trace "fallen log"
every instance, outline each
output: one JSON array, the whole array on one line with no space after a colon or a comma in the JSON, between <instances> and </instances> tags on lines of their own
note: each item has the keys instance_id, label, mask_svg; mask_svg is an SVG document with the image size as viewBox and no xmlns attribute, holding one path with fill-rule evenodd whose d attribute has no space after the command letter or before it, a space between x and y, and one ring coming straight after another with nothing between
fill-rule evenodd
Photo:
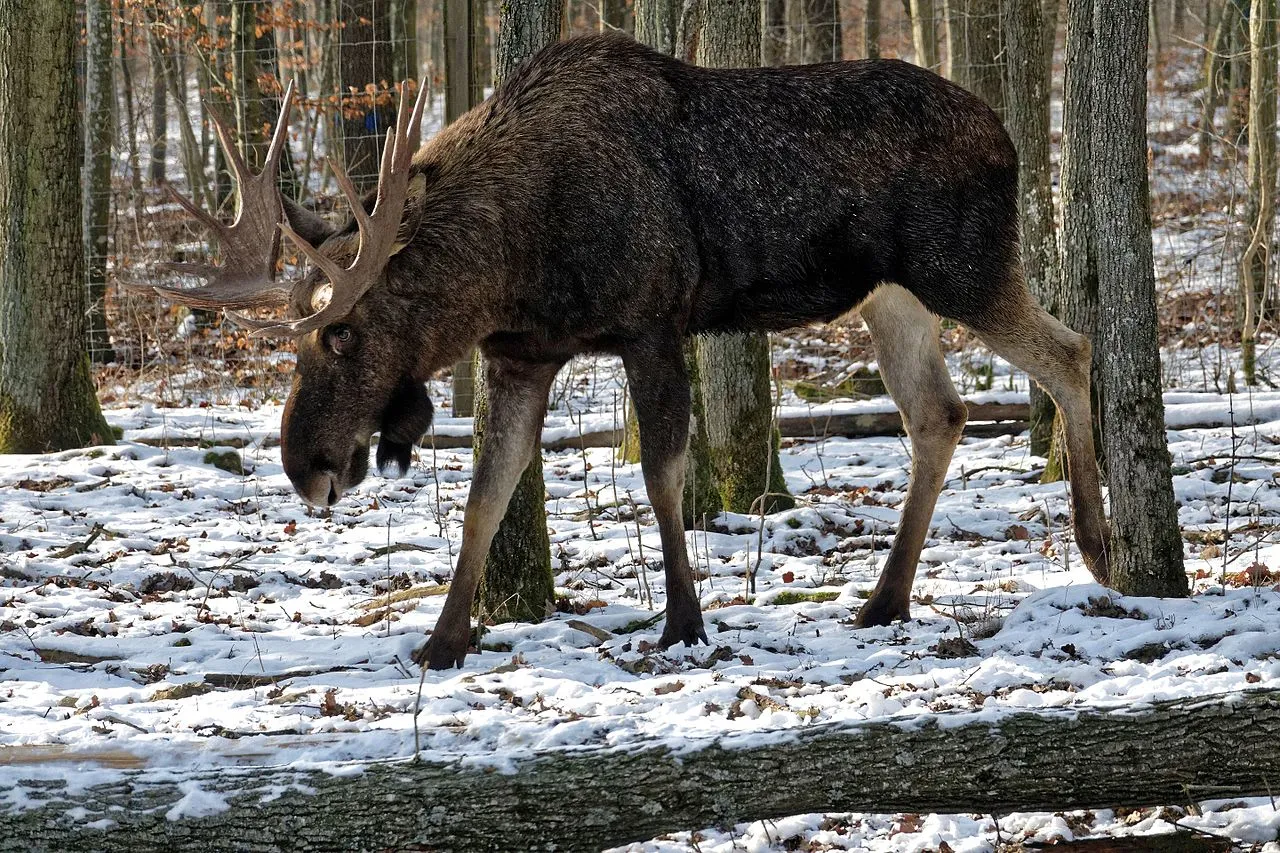
<instances>
[{"instance_id":1,"label":"fallen log","mask_svg":"<svg viewBox=\"0 0 1280 853\"><path fill-rule=\"evenodd\" d=\"M172 770L118 769L113 782L77 790L65 782L92 764L66 762L66 773L22 784L32 763L0 749L0 849L30 851L81 849L145 851L389 850L594 850L677 831L808 812L1006 812L1176 804L1202 799L1266 795L1280 784L1280 690L1270 689L1124 709L1012 713L995 721L943 715L919 724L831 724L706 743L691 742L679 753L660 745L613 749L560 749L513 760L504 772L476 767L474 760L382 762L339 774L279 767L231 767L176 775ZM202 802L225 801L225 810L201 817L165 817L196 785L205 793ZM112 752L113 767L130 766Z\"/></svg>"}]
</instances>

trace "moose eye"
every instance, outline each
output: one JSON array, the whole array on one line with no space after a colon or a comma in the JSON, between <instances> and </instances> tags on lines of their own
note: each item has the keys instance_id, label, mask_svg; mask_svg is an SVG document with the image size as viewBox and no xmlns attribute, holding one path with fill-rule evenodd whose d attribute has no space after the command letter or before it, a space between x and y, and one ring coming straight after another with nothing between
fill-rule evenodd
<instances>
[{"instance_id":1,"label":"moose eye","mask_svg":"<svg viewBox=\"0 0 1280 853\"><path fill-rule=\"evenodd\" d=\"M330 328L326 333L326 339L329 347L337 355L347 355L353 348L355 343L355 334L349 326L337 325Z\"/></svg>"}]
</instances>

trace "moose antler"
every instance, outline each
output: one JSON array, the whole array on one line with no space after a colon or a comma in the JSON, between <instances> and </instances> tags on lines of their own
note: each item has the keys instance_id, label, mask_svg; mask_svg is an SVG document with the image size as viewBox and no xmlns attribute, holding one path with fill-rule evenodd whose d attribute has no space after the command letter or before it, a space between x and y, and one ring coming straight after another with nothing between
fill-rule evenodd
<instances>
[{"instance_id":1,"label":"moose antler","mask_svg":"<svg viewBox=\"0 0 1280 853\"><path fill-rule=\"evenodd\" d=\"M346 199L358 226L359 248L350 266L343 268L294 231L287 221L280 222L279 229L327 278L331 293L327 303L308 316L290 322L266 321L235 315L237 321L254 328L254 335L279 334L298 336L323 327L345 316L381 275L391 257L407 200L412 158L417 149L428 87L420 88L411 113L403 109L409 85L407 80L401 87L401 105L394 130L389 130L380 165L376 202L372 212L367 212L350 178L337 162L330 160L329 164Z\"/></svg>"},{"instance_id":2,"label":"moose antler","mask_svg":"<svg viewBox=\"0 0 1280 853\"><path fill-rule=\"evenodd\" d=\"M274 284L276 262L280 252L280 238L277 227L284 217L277 181L279 162L285 147L289 117L294 95L294 84L291 80L286 89L263 169L256 176L245 162L224 124L211 112L214 128L234 174L238 197L237 216L232 225L225 224L176 191L170 184L164 184L169 195L193 217L210 229L222 246L223 262L221 266L189 263L168 263L160 266L164 269L207 279L207 285L193 288L153 287L157 293L176 302L194 307L216 309L260 307L288 302L290 289Z\"/></svg>"}]
</instances>

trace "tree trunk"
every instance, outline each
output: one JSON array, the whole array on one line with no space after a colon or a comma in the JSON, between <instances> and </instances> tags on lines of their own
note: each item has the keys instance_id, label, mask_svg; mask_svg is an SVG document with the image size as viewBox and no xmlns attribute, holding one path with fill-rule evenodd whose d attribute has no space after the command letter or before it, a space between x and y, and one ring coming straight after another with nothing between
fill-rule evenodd
<instances>
[{"instance_id":1,"label":"tree trunk","mask_svg":"<svg viewBox=\"0 0 1280 853\"><path fill-rule=\"evenodd\" d=\"M677 32L681 6L678 0L635 0L634 11L636 40L668 55L675 55ZM779 4L782 0L771 0Z\"/></svg>"},{"instance_id":2,"label":"tree trunk","mask_svg":"<svg viewBox=\"0 0 1280 853\"><path fill-rule=\"evenodd\" d=\"M1003 118L1005 109L1004 79L1005 75L1005 55L1002 48L1000 6L1000 0L951 0L948 54L952 72L951 79L980 97Z\"/></svg>"},{"instance_id":3,"label":"tree trunk","mask_svg":"<svg viewBox=\"0 0 1280 853\"><path fill-rule=\"evenodd\" d=\"M1095 441L1100 464L1105 471L1105 443L1101 432L1103 349L1100 345L1097 254L1094 232L1090 178L1092 139L1091 97L1093 21L1092 0L1067 0L1067 22L1064 71L1063 120L1061 147L1061 177L1062 232L1060 236L1060 261L1062 276L1059 288L1060 318L1071 328L1085 335L1093 344L1091 378ZM1061 431L1055 428L1054 439L1042 483L1062 479L1064 450L1060 445Z\"/></svg>"},{"instance_id":4,"label":"tree trunk","mask_svg":"<svg viewBox=\"0 0 1280 853\"><path fill-rule=\"evenodd\" d=\"M772 67L788 64L787 52L788 46L787 4L786 0L762 0L762 64Z\"/></svg>"},{"instance_id":5,"label":"tree trunk","mask_svg":"<svg viewBox=\"0 0 1280 853\"><path fill-rule=\"evenodd\" d=\"M450 124L478 103L476 96L479 88L475 85L474 42L472 36L475 24L472 8L472 0L447 0L443 3L444 65L446 82L445 97L445 122ZM453 366L451 384L452 409L454 417L472 417L475 411L476 358L473 350Z\"/></svg>"},{"instance_id":6,"label":"tree trunk","mask_svg":"<svg viewBox=\"0 0 1280 853\"><path fill-rule=\"evenodd\" d=\"M1221 102L1224 90L1228 87L1227 74L1227 53L1230 42L1230 16L1226 8L1233 0L1224 0L1212 38L1206 40L1206 53L1203 66L1204 91L1199 128L1199 151L1201 163L1207 165L1216 137L1216 111ZM1207 5L1206 14L1212 10L1212 5Z\"/></svg>"},{"instance_id":7,"label":"tree trunk","mask_svg":"<svg viewBox=\"0 0 1280 853\"><path fill-rule=\"evenodd\" d=\"M154 27L148 25L148 40L150 55L150 66L152 86L151 125L152 142L150 150L149 177L153 185L158 185L166 181L167 131L167 93L163 69L163 58L158 34L154 32Z\"/></svg>"},{"instance_id":8,"label":"tree trunk","mask_svg":"<svg viewBox=\"0 0 1280 853\"><path fill-rule=\"evenodd\" d=\"M1110 555L1112 583L1121 592L1134 595L1179 596L1188 592L1164 423L1157 324L1146 151L1147 0L1097 0L1094 5L1091 110L1094 146L1091 155L1095 238L1098 252L1099 302L1108 307L1101 315L1106 456L1109 470L1112 529Z\"/></svg>"},{"instance_id":9,"label":"tree trunk","mask_svg":"<svg viewBox=\"0 0 1280 853\"><path fill-rule=\"evenodd\" d=\"M1052 36L1045 25L1041 4L1037 1L1006 3L1004 32L1008 57L1007 68L1009 84L1006 99L1007 126L1018 152L1022 260L1028 286L1035 297L1051 313L1057 314L1058 251L1055 232L1050 155L1050 64L1045 44ZM1050 451L1053 427L1054 407L1047 393L1032 385L1031 450L1034 455L1047 456Z\"/></svg>"},{"instance_id":10,"label":"tree trunk","mask_svg":"<svg viewBox=\"0 0 1280 853\"><path fill-rule=\"evenodd\" d=\"M376 185L382 148L388 128L394 126L394 100L386 96L381 84L393 80L393 51L390 46L390 16L386 4L373 0L339 0L339 14L344 26L340 31L340 61L344 107L342 125L344 165L357 189L362 192L373 189ZM369 95L369 87L382 94L380 98ZM349 94L353 88L357 94Z\"/></svg>"},{"instance_id":11,"label":"tree trunk","mask_svg":"<svg viewBox=\"0 0 1280 853\"><path fill-rule=\"evenodd\" d=\"M772 410L770 350L767 335L737 333L702 336L696 340L697 370L703 404L711 469L714 473L723 508L737 513L770 512L795 505L785 486L777 450L778 441ZM719 68L748 67L760 64L760 6L748 0L706 0L697 49L697 64Z\"/></svg>"},{"instance_id":12,"label":"tree trunk","mask_svg":"<svg viewBox=\"0 0 1280 853\"><path fill-rule=\"evenodd\" d=\"M881 0L866 0L866 6L864 15L863 38L863 56L868 59L880 59L881 11Z\"/></svg>"},{"instance_id":13,"label":"tree trunk","mask_svg":"<svg viewBox=\"0 0 1280 853\"><path fill-rule=\"evenodd\" d=\"M1244 316L1241 329L1242 367L1246 384L1256 385L1256 326L1265 302L1267 286L1270 278L1275 212L1274 198L1277 176L1276 149L1277 99L1277 0L1253 0L1250 21L1251 74L1248 131L1248 185L1247 218L1252 233L1240 263L1240 276L1244 307Z\"/></svg>"},{"instance_id":14,"label":"tree trunk","mask_svg":"<svg viewBox=\"0 0 1280 853\"><path fill-rule=\"evenodd\" d=\"M490 548L477 602L482 620L538 622L545 618L554 596L554 582L546 517L545 489L541 454L536 453L520 479ZM530 55L559 39L563 12L563 0L505 0L501 7L495 82L499 83ZM487 405L483 382L483 358L477 353L476 361L474 453L477 458L482 454Z\"/></svg>"},{"instance_id":15,"label":"tree trunk","mask_svg":"<svg viewBox=\"0 0 1280 853\"><path fill-rule=\"evenodd\" d=\"M393 79L398 82L410 79L419 80L421 73L419 62L417 39L417 0L393 0L390 15L390 33L393 51ZM426 81L420 81L424 86Z\"/></svg>"},{"instance_id":16,"label":"tree trunk","mask_svg":"<svg viewBox=\"0 0 1280 853\"><path fill-rule=\"evenodd\" d=\"M814 812L1002 813L1151 806L1270 795L1274 784L1265 770L1280 763L1280 695L1260 689L1215 702L1200 698L1158 702L1141 709L1008 714L995 722L948 719L916 725L889 723L814 725L751 741L701 739L677 753L664 746L551 750L509 759L500 773L473 759L373 762L357 773L294 769L288 766L217 768L176 775L172 770L116 769L145 761L117 750L101 760L21 747L16 760L48 768L54 761L78 758L62 776L42 773L38 784L11 783L0 814L0 835L12 849L31 851L107 849L160 853L296 850L533 850L598 851L671 833ZM192 789L224 807L202 817L166 816L189 799ZM76 767L117 777L105 782L76 785Z\"/></svg>"},{"instance_id":17,"label":"tree trunk","mask_svg":"<svg viewBox=\"0 0 1280 853\"><path fill-rule=\"evenodd\" d=\"M83 259L80 117L76 108L75 62L80 33L72 0L0 0L0 208L6 220L0 231L0 453L37 453L95 444L112 444L112 434L100 411L89 370L86 328L87 303Z\"/></svg>"},{"instance_id":18,"label":"tree trunk","mask_svg":"<svg viewBox=\"0 0 1280 853\"><path fill-rule=\"evenodd\" d=\"M937 23L935 19L935 0L910 0L909 4L916 64L936 71L940 68L937 31Z\"/></svg>"},{"instance_id":19,"label":"tree trunk","mask_svg":"<svg viewBox=\"0 0 1280 853\"><path fill-rule=\"evenodd\" d=\"M1227 29L1228 38L1225 56L1225 68L1227 83L1227 118L1224 136L1233 147L1241 143L1247 130L1249 69L1249 34L1248 17L1250 0L1227 0L1223 10L1223 22Z\"/></svg>"},{"instance_id":20,"label":"tree trunk","mask_svg":"<svg viewBox=\"0 0 1280 853\"><path fill-rule=\"evenodd\" d=\"M105 307L109 245L109 222L112 198L111 173L115 121L113 73L113 46L111 0L87 0L85 11L85 139L82 184L85 193L82 215L82 230L89 297L89 355L97 363L106 363L116 360L106 324Z\"/></svg>"}]
</instances>

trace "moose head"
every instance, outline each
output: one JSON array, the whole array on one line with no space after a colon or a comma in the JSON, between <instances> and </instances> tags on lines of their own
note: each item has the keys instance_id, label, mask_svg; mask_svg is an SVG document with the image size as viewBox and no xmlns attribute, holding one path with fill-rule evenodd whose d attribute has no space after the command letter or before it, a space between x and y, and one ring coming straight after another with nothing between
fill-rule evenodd
<instances>
[{"instance_id":1,"label":"moose head","mask_svg":"<svg viewBox=\"0 0 1280 853\"><path fill-rule=\"evenodd\" d=\"M297 339L297 366L281 424L283 468L300 496L311 505L327 507L366 476L372 436L380 432L376 464L383 475L398 476L408 470L412 447L430 427L433 407L424 385L428 372L396 355L415 340L417 323L404 298L388 291L388 267L411 239L418 210L411 197L420 194L424 179L411 168L426 102L426 87L421 87L411 111L403 108L410 84L405 82L395 128L388 131L375 192L362 199L344 169L332 160L329 165L351 209L351 221L339 229L279 193L277 171L285 145L295 86L288 86L261 173L253 174L221 121L213 122L237 186L238 208L234 222L228 226L168 186L174 200L215 235L222 248L222 265L166 264L165 269L206 279L204 286L181 289L154 287L161 296L188 306L234 312L243 309L287 305L287 319L266 321L231 313L256 336L279 335ZM312 272L288 286L275 281L282 233L312 265Z\"/></svg>"}]
</instances>

